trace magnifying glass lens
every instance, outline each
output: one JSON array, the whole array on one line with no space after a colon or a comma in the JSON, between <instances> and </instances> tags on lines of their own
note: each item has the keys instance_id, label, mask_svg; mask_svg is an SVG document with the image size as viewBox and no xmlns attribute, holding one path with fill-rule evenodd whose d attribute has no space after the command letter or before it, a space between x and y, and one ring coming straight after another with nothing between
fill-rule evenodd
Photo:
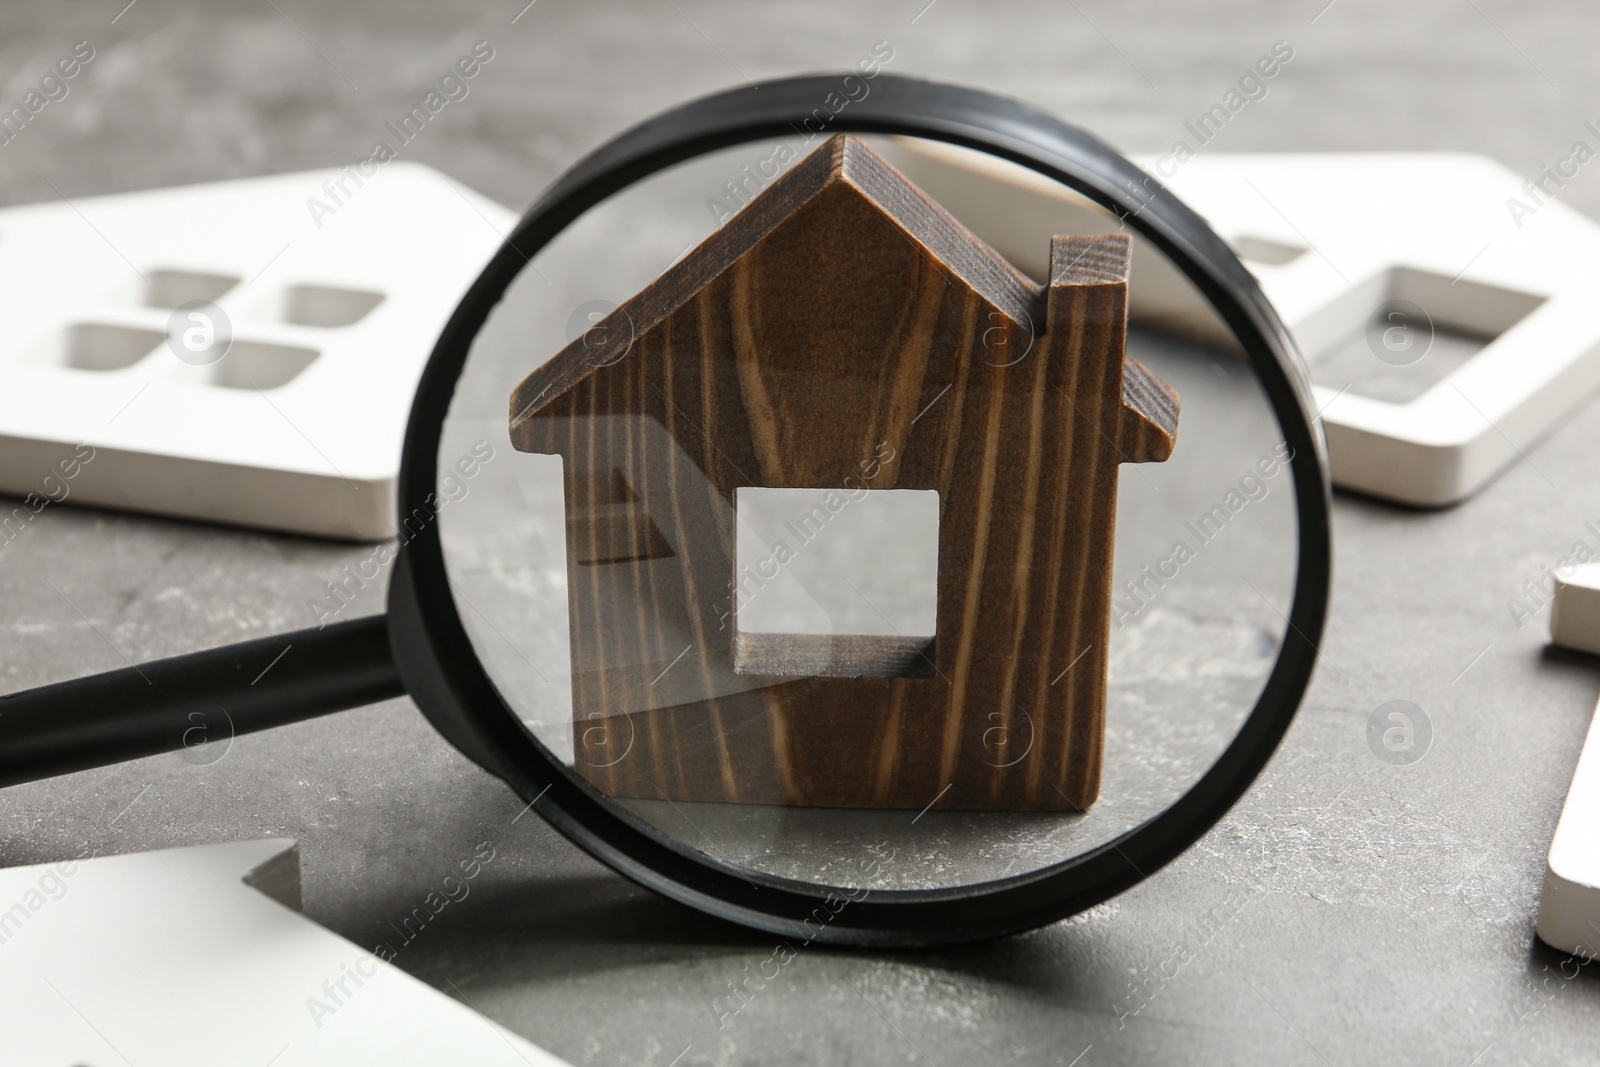
<instances>
[{"instance_id":1,"label":"magnifying glass lens","mask_svg":"<svg viewBox=\"0 0 1600 1067\"><path fill-rule=\"evenodd\" d=\"M1260 698L1283 645L1299 544L1289 447L1259 378L1222 321L1161 251L1081 196L990 158L917 140L816 137L717 151L628 187L568 227L523 268L472 344L440 441L435 509L452 596L475 652L507 708L571 777L678 849L732 866L752 880L886 891L964 887L1028 875L1102 847L1170 808L1217 762ZM1222 235L1248 250L1252 235Z\"/></svg>"}]
</instances>

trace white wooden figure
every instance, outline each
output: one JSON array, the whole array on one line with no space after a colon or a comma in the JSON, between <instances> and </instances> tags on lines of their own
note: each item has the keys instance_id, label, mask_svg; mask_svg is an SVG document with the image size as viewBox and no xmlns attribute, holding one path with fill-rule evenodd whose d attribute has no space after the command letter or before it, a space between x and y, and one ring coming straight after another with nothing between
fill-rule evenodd
<instances>
[{"instance_id":1,"label":"white wooden figure","mask_svg":"<svg viewBox=\"0 0 1600 1067\"><path fill-rule=\"evenodd\" d=\"M0 1062L21 1067L130 1064L187 1067L245 1064L279 1067L424 1067L467 1063L489 1067L559 1067L563 1062L367 951L300 916L299 856L293 840L260 840L0 869ZM430 887L418 885L419 907Z\"/></svg>"},{"instance_id":2,"label":"white wooden figure","mask_svg":"<svg viewBox=\"0 0 1600 1067\"><path fill-rule=\"evenodd\" d=\"M54 201L0 210L0 492L27 499L0 514L4 541L14 538L45 505L70 501L342 538L376 540L394 536L395 490L403 433L419 375L447 318L514 222L514 214L427 167L393 161L364 176L360 166L111 196Z\"/></svg>"},{"instance_id":3,"label":"white wooden figure","mask_svg":"<svg viewBox=\"0 0 1600 1067\"><path fill-rule=\"evenodd\" d=\"M1550 848L1536 927L1538 937L1553 948L1579 956L1585 961L1600 954L1600 712L1596 713L1588 733Z\"/></svg>"},{"instance_id":4,"label":"white wooden figure","mask_svg":"<svg viewBox=\"0 0 1600 1067\"><path fill-rule=\"evenodd\" d=\"M1554 573L1555 588L1552 603L1550 626L1552 641L1557 645L1584 652L1600 655L1600 563L1589 563Z\"/></svg>"},{"instance_id":5,"label":"white wooden figure","mask_svg":"<svg viewBox=\"0 0 1600 1067\"><path fill-rule=\"evenodd\" d=\"M1537 926L1538 937L1561 951L1589 956L1600 954L1600 711L1588 733L1550 849ZM1556 572L1550 624L1553 643L1579 651L1600 654L1600 563L1591 563Z\"/></svg>"}]
</instances>

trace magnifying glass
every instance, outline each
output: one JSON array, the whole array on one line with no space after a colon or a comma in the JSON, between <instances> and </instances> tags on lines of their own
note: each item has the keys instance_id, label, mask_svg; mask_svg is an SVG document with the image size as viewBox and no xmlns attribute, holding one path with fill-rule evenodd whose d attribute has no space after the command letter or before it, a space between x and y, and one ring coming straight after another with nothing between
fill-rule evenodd
<instances>
[{"instance_id":1,"label":"magnifying glass","mask_svg":"<svg viewBox=\"0 0 1600 1067\"><path fill-rule=\"evenodd\" d=\"M944 944L1024 930L1076 913L1137 883L1197 841L1245 791L1286 731L1314 668L1330 580L1328 463L1294 342L1229 244L1142 171L1088 134L1023 103L974 90L865 71L788 79L703 97L635 127L589 155L539 199L464 298L440 338L420 383L406 437L387 612L0 697L0 785L178 749L199 721L245 733L406 694L456 748L504 781L565 836L627 877L709 914L806 941L872 945Z\"/></svg>"}]
</instances>

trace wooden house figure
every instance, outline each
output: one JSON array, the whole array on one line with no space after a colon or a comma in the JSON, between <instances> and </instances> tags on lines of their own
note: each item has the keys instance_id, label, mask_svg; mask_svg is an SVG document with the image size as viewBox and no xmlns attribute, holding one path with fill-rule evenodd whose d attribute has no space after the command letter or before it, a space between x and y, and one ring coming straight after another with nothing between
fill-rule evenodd
<instances>
[{"instance_id":1,"label":"wooden house figure","mask_svg":"<svg viewBox=\"0 0 1600 1067\"><path fill-rule=\"evenodd\" d=\"M788 171L652 284L530 374L510 396L511 438L517 450L563 457L576 771L608 796L823 806L1075 811L1098 797L1102 757L1115 507L1120 463L1166 460L1175 444L1178 396L1125 352L1129 244L1125 234L1053 238L1047 286L1024 277L858 139L837 135ZM734 617L736 491L742 487L938 492L936 633L929 639L840 634L741 634Z\"/></svg>"}]
</instances>

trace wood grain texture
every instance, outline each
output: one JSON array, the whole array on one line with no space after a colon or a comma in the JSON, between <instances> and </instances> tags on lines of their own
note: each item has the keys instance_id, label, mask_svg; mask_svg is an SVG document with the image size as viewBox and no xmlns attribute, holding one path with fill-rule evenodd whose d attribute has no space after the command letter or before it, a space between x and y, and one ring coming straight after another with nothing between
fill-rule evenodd
<instances>
[{"instance_id":1,"label":"wood grain texture","mask_svg":"<svg viewBox=\"0 0 1600 1067\"><path fill-rule=\"evenodd\" d=\"M576 764L583 777L609 795L836 806L1073 810L1094 803L1100 782L1117 476L1121 462L1165 459L1174 441L1179 401L1164 383L1124 357L1129 243L1124 235L1055 238L1049 286L1032 284L856 139L838 136L791 169L711 238L601 324L590 347L579 339L531 374L511 395L511 437L517 449L564 457ZM761 576L735 570L734 491L743 486L841 490L842 505L864 489L932 489L940 494L935 640L735 634L735 604ZM768 677L740 671L735 659L747 662L788 665ZM656 529L619 533L612 527L629 517ZM840 666L897 676L833 677Z\"/></svg>"}]
</instances>

